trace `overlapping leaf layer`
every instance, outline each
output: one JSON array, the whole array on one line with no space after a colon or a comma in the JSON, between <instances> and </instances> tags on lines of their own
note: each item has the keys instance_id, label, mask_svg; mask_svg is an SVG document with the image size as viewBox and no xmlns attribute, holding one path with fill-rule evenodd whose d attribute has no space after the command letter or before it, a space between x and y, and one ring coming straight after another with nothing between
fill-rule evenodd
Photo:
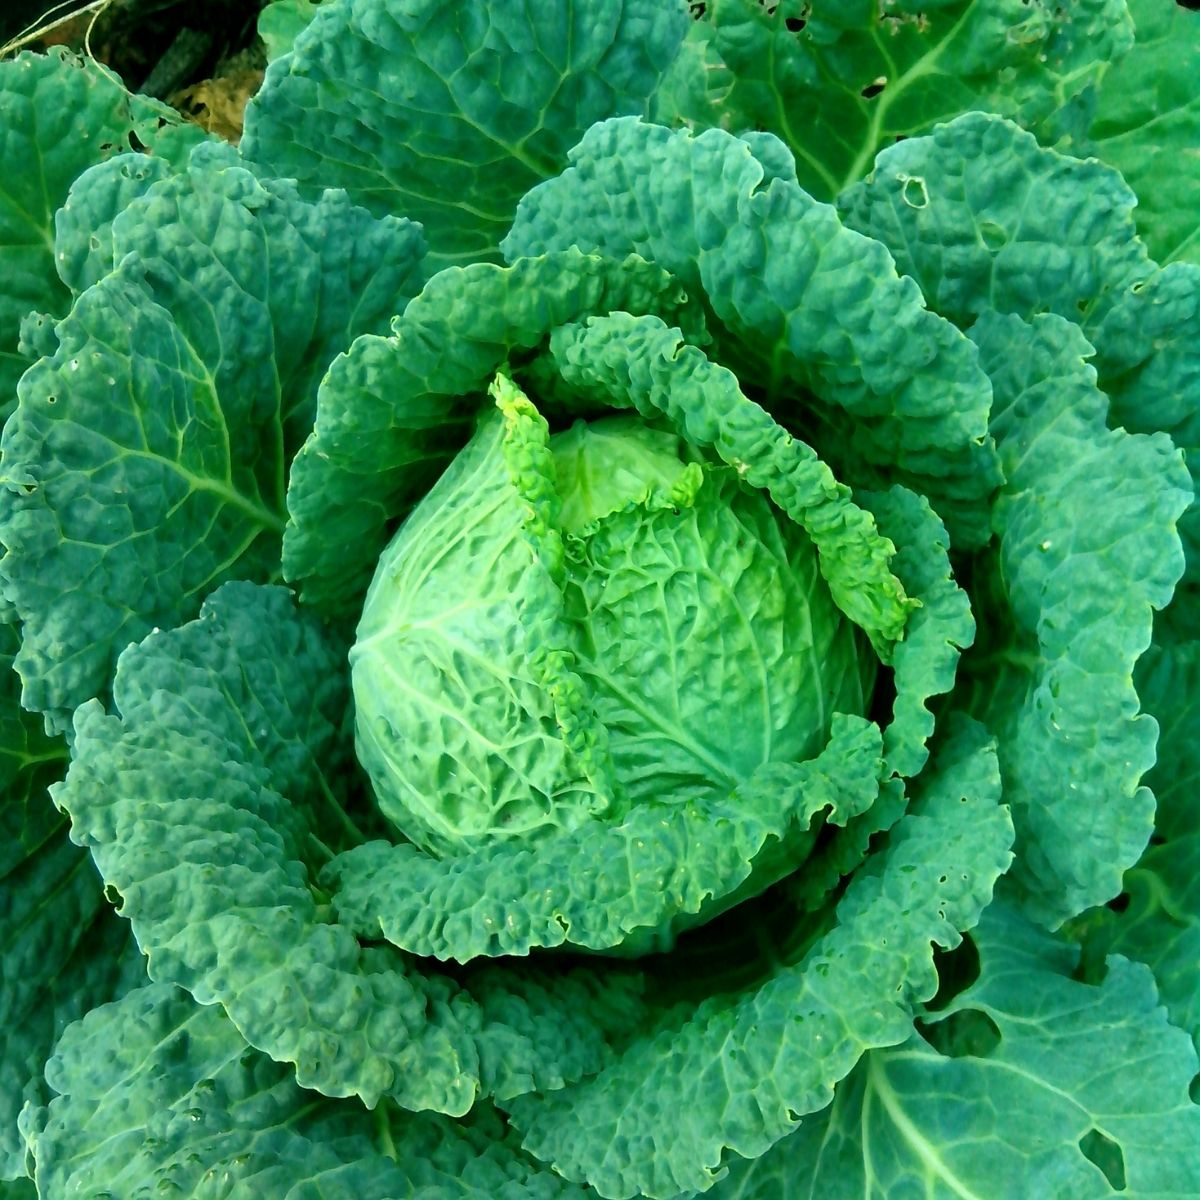
<instances>
[{"instance_id":1,"label":"overlapping leaf layer","mask_svg":"<svg viewBox=\"0 0 1200 1200\"><path fill-rule=\"evenodd\" d=\"M1200 349L1195 74L1200 18L1165 0L708 0L528 0L277 0L262 18L271 62L239 148L214 143L95 64L60 51L0 63L0 1188L8 1197L499 1200L853 1197L1193 1196L1200 1194L1199 819L1193 762L1200 699Z\"/></svg>"}]
</instances>

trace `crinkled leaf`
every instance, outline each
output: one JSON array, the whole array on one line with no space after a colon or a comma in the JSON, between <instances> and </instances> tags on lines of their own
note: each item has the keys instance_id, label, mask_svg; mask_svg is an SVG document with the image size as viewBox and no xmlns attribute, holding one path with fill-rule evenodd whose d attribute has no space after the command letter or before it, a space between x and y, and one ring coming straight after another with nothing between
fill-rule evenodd
<instances>
[{"instance_id":1,"label":"crinkled leaf","mask_svg":"<svg viewBox=\"0 0 1200 1200\"><path fill-rule=\"evenodd\" d=\"M924 766L934 728L934 714L928 706L929 700L952 691L961 652L973 643L976 628L968 596L954 580L948 555L949 539L944 525L925 498L896 486L885 493L860 493L860 500L876 517L881 533L897 547L892 566L906 593L919 604L908 616L902 641L895 646L891 663L895 695L890 720L884 724L884 758L889 773L903 777L915 776Z\"/></svg>"},{"instance_id":2,"label":"crinkled leaf","mask_svg":"<svg viewBox=\"0 0 1200 1200\"><path fill-rule=\"evenodd\" d=\"M730 128L768 130L782 138L796 157L799 182L810 194L827 201L867 173L877 152L896 140L921 133L964 112L979 109L1000 113L1034 131L1045 144L1078 143L1086 133L1095 87L1110 63L1128 51L1133 29L1122 0L1079 0L1067 6L1043 0L936 0L932 3L866 3L861 0L787 0L771 5L755 0L708 0L700 21L711 58L704 73L716 77L708 86L719 94L708 110L685 91L681 116ZM670 124L670 106L658 118Z\"/></svg>"},{"instance_id":3,"label":"crinkled leaf","mask_svg":"<svg viewBox=\"0 0 1200 1200\"><path fill-rule=\"evenodd\" d=\"M53 246L53 215L66 199L71 182L92 165L129 148L133 139L170 159L179 159L202 135L198 126L183 123L176 112L150 98L130 95L114 74L92 58L78 57L59 47L44 55L24 53L0 64L0 272L5 284L0 291L0 419L12 410L17 379L29 364L17 353L18 326L30 309L61 315L69 305L70 294L57 275Z\"/></svg>"},{"instance_id":4,"label":"crinkled leaf","mask_svg":"<svg viewBox=\"0 0 1200 1200\"><path fill-rule=\"evenodd\" d=\"M361 330L380 327L399 299L419 286L420 235L413 225L387 218L379 222L333 193L309 206L285 183L261 183L231 161L232 151L200 146L189 170L160 180L131 202L112 224L112 254L121 265L82 294L57 329L58 350L29 370L20 383L20 406L6 427L3 442L0 536L9 551L0 569L4 592L25 624L17 668L24 681L23 703L62 727L76 703L105 692L118 651L151 628L188 618L208 589L231 575L268 578L278 570L286 461L310 428L316 382L329 359Z\"/></svg>"},{"instance_id":5,"label":"crinkled leaf","mask_svg":"<svg viewBox=\"0 0 1200 1200\"><path fill-rule=\"evenodd\" d=\"M274 0L263 7L257 22L257 31L263 43L268 61L273 61L292 50L296 39L312 20L316 14L318 6L313 0Z\"/></svg>"},{"instance_id":6,"label":"crinkled leaf","mask_svg":"<svg viewBox=\"0 0 1200 1200\"><path fill-rule=\"evenodd\" d=\"M187 987L201 1003L220 1002L249 1042L279 1061L295 1062L299 1082L333 1096L359 1095L371 1105L387 1095L406 1107L464 1113L480 1089L506 1096L533 1088L552 1088L595 1069L606 1059L608 1038L640 1020L637 977L616 976L610 1001L589 999L594 987L589 972L496 971L461 980L442 975L386 947L361 947L347 927L333 923L308 863L328 853L310 835L353 843L335 785L346 691L343 648L308 617L300 616L284 590L229 583L207 600L199 619L174 631L152 635L123 654L114 686L115 716L93 701L77 712L73 765L54 798L71 815L73 839L87 846L150 960L151 978Z\"/></svg>"},{"instance_id":7,"label":"crinkled leaf","mask_svg":"<svg viewBox=\"0 0 1200 1200\"><path fill-rule=\"evenodd\" d=\"M335 859L322 876L339 919L367 938L384 938L414 953L463 961L481 955L527 954L532 947L569 944L598 950L625 943L632 932L668 928L675 917L695 914L715 899L728 900L773 840L782 842L805 832L818 815L838 826L868 807L878 791L879 731L863 719L837 718L827 750L802 764L769 763L728 797L638 805L617 825L595 819L527 849L493 841L470 855L439 861L407 844L368 843Z\"/></svg>"},{"instance_id":8,"label":"crinkled leaf","mask_svg":"<svg viewBox=\"0 0 1200 1200\"><path fill-rule=\"evenodd\" d=\"M79 294L111 272L116 264L113 223L123 210L157 183L173 173L172 163L140 152L117 155L86 170L75 181L54 220L55 261L59 276L72 292Z\"/></svg>"},{"instance_id":9,"label":"crinkled leaf","mask_svg":"<svg viewBox=\"0 0 1200 1200\"><path fill-rule=\"evenodd\" d=\"M1200 376L1200 266L1176 263L1161 269L1152 261L1134 223L1142 202L1113 168L1094 159L1079 159L1039 147L1031 135L994 116L975 112L881 153L871 176L839 197L839 210L850 225L888 245L901 269L917 280L931 307L966 328L983 312L1013 313L1028 320L1049 310L1080 326L1096 349L1096 369L1113 402L1112 423L1139 432L1166 431L1189 451L1200 444L1200 410L1193 400Z\"/></svg>"},{"instance_id":10,"label":"crinkled leaf","mask_svg":"<svg viewBox=\"0 0 1200 1200\"><path fill-rule=\"evenodd\" d=\"M334 362L320 388L315 429L293 463L287 500L291 520L284 538L284 573L300 583L303 598L328 614L356 616L377 558L386 546L389 523L405 516L468 438L485 390L508 356L537 347L555 326L597 311L660 312L677 320L686 301L677 281L660 268L632 258L618 262L571 249L504 268L483 264L440 271L394 322L391 337L363 337Z\"/></svg>"},{"instance_id":11,"label":"crinkled leaf","mask_svg":"<svg viewBox=\"0 0 1200 1200\"><path fill-rule=\"evenodd\" d=\"M7 424L1 444L4 492L0 494L0 535L8 551L0 567L5 593L25 622L24 639L15 663L24 680L23 703L48 713L57 727L65 724L74 703L105 690L118 649L156 623L169 624L192 608L197 596L236 565L239 573L266 575L277 558L281 523L271 486L240 460L249 431L242 425L233 437L207 372L170 317L131 270L121 270L84 294L58 328L59 352L35 365L21 380L21 405ZM62 579L78 581L64 590Z\"/></svg>"},{"instance_id":12,"label":"crinkled leaf","mask_svg":"<svg viewBox=\"0 0 1200 1200\"><path fill-rule=\"evenodd\" d=\"M537 0L518 5L482 5L469 0L342 0L321 6L288 55L271 63L261 90L247 108L242 152L277 175L298 179L306 193L336 185L376 213L392 212L422 222L438 265L494 258L521 194L562 167L568 149L594 121L615 114L639 113L688 29L683 5L652 0Z\"/></svg>"},{"instance_id":13,"label":"crinkled leaf","mask_svg":"<svg viewBox=\"0 0 1200 1200\"><path fill-rule=\"evenodd\" d=\"M317 384L333 356L360 334L378 330L423 285L425 244L419 228L407 220L388 216L376 219L335 191L325 191L308 203L289 180L256 179L228 146L205 146L193 153L189 170L148 190L115 218L113 234L114 265L133 252L141 261L156 300L168 309L215 379L222 401L236 422L245 413L258 423L283 422L284 454L293 454L311 427Z\"/></svg>"},{"instance_id":14,"label":"crinkled leaf","mask_svg":"<svg viewBox=\"0 0 1200 1200\"><path fill-rule=\"evenodd\" d=\"M0 1179L26 1174L26 1145L18 1126L24 1105L45 1103L44 1065L65 1025L146 980L144 963L127 927L107 907L96 872L87 855L68 841L64 827L50 843L19 870L0 880L0 915L6 924L1 946L6 976L0 1007L0 1143Z\"/></svg>"},{"instance_id":15,"label":"crinkled leaf","mask_svg":"<svg viewBox=\"0 0 1200 1200\"><path fill-rule=\"evenodd\" d=\"M549 359L535 362L537 384L563 390L553 398L575 404L635 405L646 417L665 413L692 444L711 445L751 483L766 488L789 515L805 526L821 553L821 566L835 598L849 616L869 631L896 671L897 705L885 732L886 756L892 772L908 777L920 770L934 722L925 701L951 690L959 651L972 643L974 628L966 595L951 578L946 530L926 501L903 489L861 495L866 513L805 444L787 434L742 393L736 378L655 318L615 314L561 327L551 337ZM902 630L904 639L889 646L886 639ZM875 530L873 517L886 521L884 530Z\"/></svg>"},{"instance_id":16,"label":"crinkled leaf","mask_svg":"<svg viewBox=\"0 0 1200 1200\"><path fill-rule=\"evenodd\" d=\"M183 991L156 983L90 1013L64 1033L46 1074L57 1097L29 1123L36 1153L39 1195L48 1200L84 1195L156 1200L164 1194L248 1200L269 1196L287 1200L466 1200L485 1195L504 1200L544 1200L576 1194L577 1189L542 1170L522 1154L498 1117L486 1112L463 1123L401 1113L385 1103L373 1114L356 1102L332 1100L298 1088L289 1070L250 1048L219 1007L200 1007Z\"/></svg>"},{"instance_id":17,"label":"crinkled leaf","mask_svg":"<svg viewBox=\"0 0 1200 1200\"><path fill-rule=\"evenodd\" d=\"M356 701L356 743L381 807L410 842L355 849L334 867L339 915L368 937L385 936L408 951L463 960L564 944L628 952L651 936L664 949L680 927L702 921L793 869L811 850L820 814L841 825L871 804L878 786L879 731L862 720L829 723L831 713L862 711L874 664L821 585L812 542L754 487L771 487L793 516L806 519L830 555L873 536L873 524L825 469L700 357L672 376L679 335L655 319L642 339L616 337L614 381L622 363L635 382L613 396L620 406L637 397L652 417L659 405L692 435L700 425L737 468L679 462L677 437L658 429L678 469L695 482L672 500L634 499L563 539L554 442L534 405L502 374L492 387L497 406L397 533L379 561L350 656ZM747 710L748 722L698 736L716 693ZM680 645L673 609L691 608ZM578 863L603 864L580 879ZM769 438L775 455L756 451Z\"/></svg>"},{"instance_id":18,"label":"crinkled leaf","mask_svg":"<svg viewBox=\"0 0 1200 1200\"><path fill-rule=\"evenodd\" d=\"M1125 878L1122 904L1085 914L1080 920L1086 947L1093 956L1116 952L1150 965L1172 1020L1190 1033L1200 1048L1200 991L1196 986L1196 964L1200 959L1200 806L1197 801L1195 750L1200 732L1200 643L1160 640L1156 629L1156 640L1138 662L1135 679L1143 706L1160 723L1156 763L1145 778L1156 798L1156 840Z\"/></svg>"},{"instance_id":19,"label":"crinkled leaf","mask_svg":"<svg viewBox=\"0 0 1200 1200\"><path fill-rule=\"evenodd\" d=\"M1200 264L1200 230L1197 225L1195 196L1200 183L1200 97L1192 83L1200 72L1200 17L1183 4L1160 3L1156 0L1127 0L1137 29L1133 50L1106 74L1090 130L1091 151L1120 170L1140 199L1134 218L1154 257L1163 263L1178 259Z\"/></svg>"},{"instance_id":20,"label":"crinkled leaf","mask_svg":"<svg viewBox=\"0 0 1200 1200\"><path fill-rule=\"evenodd\" d=\"M523 199L502 250L510 258L574 245L613 256L635 252L658 263L702 294L730 336L718 356L759 387L777 420L825 426L822 444L840 476L856 486L889 486L897 481L928 495L958 541L977 544L987 537L985 498L999 480L985 422L991 394L972 348L952 326L928 311L914 281L900 277L886 249L841 225L833 208L813 201L797 184L791 156L779 141L762 134L738 138L714 129L695 137L631 119L597 123L571 152L569 170L535 188ZM802 410L797 390L809 388L820 403Z\"/></svg>"},{"instance_id":21,"label":"crinkled leaf","mask_svg":"<svg viewBox=\"0 0 1200 1200\"><path fill-rule=\"evenodd\" d=\"M608 731L590 704L572 663L573 637L564 623L563 553L548 427L534 406L506 376L499 374L490 389L496 403L481 414L475 435L408 518L379 559L349 657L355 701L355 745L381 811L414 847L439 856L469 853L490 840L501 839L511 848L526 846L599 813L610 819L619 811Z\"/></svg>"},{"instance_id":22,"label":"crinkled leaf","mask_svg":"<svg viewBox=\"0 0 1200 1200\"><path fill-rule=\"evenodd\" d=\"M869 176L839 197L838 210L848 225L887 244L902 271L916 279L930 307L965 328L982 312L992 310L1029 317L1051 311L1090 330L1131 284L1143 281L1155 270L1132 222L1137 199L1116 170L1093 159L1078 159L1040 147L1034 137L1009 121L985 113L969 113L920 138L911 138L880 153Z\"/></svg>"},{"instance_id":23,"label":"crinkled leaf","mask_svg":"<svg viewBox=\"0 0 1200 1200\"><path fill-rule=\"evenodd\" d=\"M45 736L40 719L19 709L19 682L10 665L18 638L14 627L0 624L0 952L4 965L4 986L0 990L0 1180L25 1173L25 1147L18 1135L17 1118L24 1101L41 1102L43 1065L63 1027L93 1006L121 993L131 976L145 976L135 947L129 946L128 929L113 917L105 904L99 879L86 854L68 842L65 819L54 809L46 790L66 769L67 749L60 739Z\"/></svg>"},{"instance_id":24,"label":"crinkled leaf","mask_svg":"<svg viewBox=\"0 0 1200 1200\"><path fill-rule=\"evenodd\" d=\"M222 1002L250 1042L280 1060L296 1061L300 1083L337 1095L361 1094L373 1104L384 1092L399 1091L412 1108L427 1103L465 1112L474 1090L470 1062L461 1065L449 1035L425 1022L426 1006L449 997L427 992L422 979L390 971L338 926L322 924L306 874L303 805L321 803L323 761L331 750L346 696L339 654L312 623L295 619L284 592L231 583L208 600L198 620L171 633L155 634L123 655L113 689L118 716L107 716L95 701L77 712L72 767L54 798L71 815L73 839L88 847L150 959L151 978L186 985L202 1003Z\"/></svg>"},{"instance_id":25,"label":"crinkled leaf","mask_svg":"<svg viewBox=\"0 0 1200 1200\"><path fill-rule=\"evenodd\" d=\"M1000 785L994 752L979 727L963 725L947 746L909 814L896 827L874 870L857 875L837 907L836 924L796 962L778 962L769 979L753 989L713 997L685 1011L672 1010L599 1075L549 1095L521 1097L510 1108L526 1147L569 1179L585 1180L603 1196L665 1198L709 1189L720 1179L726 1154L755 1158L795 1128L798 1117L828 1105L834 1087L869 1048L899 1044L910 1035L914 1003L931 998L937 986L930 943L951 947L959 942L959 930L973 925L1010 859L1011 823L998 801Z\"/></svg>"},{"instance_id":26,"label":"crinkled leaf","mask_svg":"<svg viewBox=\"0 0 1200 1200\"><path fill-rule=\"evenodd\" d=\"M1200 358L1200 263L1172 263L1126 292L1096 332L1097 366L1102 386L1111 399L1110 424L1141 433L1166 432L1184 452L1195 487L1200 481ZM1179 523L1187 560L1185 581L1193 590L1200 579L1200 507L1194 505ZM1195 636L1194 618L1183 637Z\"/></svg>"},{"instance_id":27,"label":"crinkled leaf","mask_svg":"<svg viewBox=\"0 0 1200 1200\"><path fill-rule=\"evenodd\" d=\"M768 493L778 507L805 530L818 550L820 570L839 608L867 633L881 659L889 661L913 605L888 567L895 547L878 533L872 516L854 503L850 491L808 445L792 436L744 394L734 373L708 359L700 349L684 344L682 334L654 316L635 317L620 312L561 327L551 337L550 353L568 390L610 407L634 407L646 418L666 416L691 445L711 448L749 484Z\"/></svg>"},{"instance_id":28,"label":"crinkled leaf","mask_svg":"<svg viewBox=\"0 0 1200 1200\"><path fill-rule=\"evenodd\" d=\"M1197 1058L1182 1032L1167 1023L1148 971L1119 957L1110 958L1104 979L1094 985L1073 980L1074 950L1025 922L1006 906L989 907L973 935L982 965L978 981L928 1018L923 1031L898 1048L871 1051L838 1090L832 1106L756 1162L733 1168L729 1194L748 1200L773 1200L781 1195L838 1200L880 1200L901 1196L933 1200L996 1196L999 1182L1005 1196L1054 1196L1154 1198L1194 1196L1200 1188L1200 1108L1188 1096Z\"/></svg>"},{"instance_id":29,"label":"crinkled leaf","mask_svg":"<svg viewBox=\"0 0 1200 1200\"><path fill-rule=\"evenodd\" d=\"M972 709L1000 735L1000 758L1018 835L1018 860L1012 876L1028 913L1054 924L1118 893L1122 871L1136 861L1152 831L1154 797L1139 780L1155 761L1156 725L1141 714L1132 676L1135 663L1150 642L1153 612L1167 604L1184 564L1176 523L1191 499L1191 485L1180 456L1167 437L1106 429L1107 402L1087 361L1093 351L1075 327L1051 313L1027 322L994 315L983 316L972 330L997 395L992 425L1007 480L994 509L999 552L976 563L976 608L982 638L963 664L974 690Z\"/></svg>"}]
</instances>

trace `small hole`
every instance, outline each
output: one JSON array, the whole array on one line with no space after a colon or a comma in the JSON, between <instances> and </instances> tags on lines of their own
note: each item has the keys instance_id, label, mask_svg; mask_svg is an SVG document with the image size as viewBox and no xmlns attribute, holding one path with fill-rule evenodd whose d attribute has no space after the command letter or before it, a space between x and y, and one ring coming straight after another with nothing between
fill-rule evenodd
<instances>
[{"instance_id":1,"label":"small hole","mask_svg":"<svg viewBox=\"0 0 1200 1200\"><path fill-rule=\"evenodd\" d=\"M887 83L886 77L880 76L862 89L860 94L863 99L871 99L880 94L884 89Z\"/></svg>"},{"instance_id":2,"label":"small hole","mask_svg":"<svg viewBox=\"0 0 1200 1200\"><path fill-rule=\"evenodd\" d=\"M1113 1190L1120 1192L1126 1190L1127 1184L1123 1153L1119 1145L1098 1130L1093 1129L1079 1139L1079 1148L1082 1154L1102 1172Z\"/></svg>"},{"instance_id":3,"label":"small hole","mask_svg":"<svg viewBox=\"0 0 1200 1200\"><path fill-rule=\"evenodd\" d=\"M1107 903L1107 908L1118 914L1123 913L1129 908L1130 902L1130 894L1122 892Z\"/></svg>"},{"instance_id":4,"label":"small hole","mask_svg":"<svg viewBox=\"0 0 1200 1200\"><path fill-rule=\"evenodd\" d=\"M1002 249L1008 243L1008 235L1004 228L995 222L985 220L980 223L979 230L981 239L988 250L994 253Z\"/></svg>"},{"instance_id":5,"label":"small hole","mask_svg":"<svg viewBox=\"0 0 1200 1200\"><path fill-rule=\"evenodd\" d=\"M785 25L788 31L795 33L802 31L805 27L807 23L806 19L795 17L790 17L785 19Z\"/></svg>"},{"instance_id":6,"label":"small hole","mask_svg":"<svg viewBox=\"0 0 1200 1200\"><path fill-rule=\"evenodd\" d=\"M908 206L915 209L923 209L929 206L929 198L924 179L919 177L911 177L903 180L901 193L903 202Z\"/></svg>"},{"instance_id":7,"label":"small hole","mask_svg":"<svg viewBox=\"0 0 1200 1200\"><path fill-rule=\"evenodd\" d=\"M145 153L148 148L142 141L135 132L130 130L127 137L128 144L131 150L141 153Z\"/></svg>"},{"instance_id":8,"label":"small hole","mask_svg":"<svg viewBox=\"0 0 1200 1200\"><path fill-rule=\"evenodd\" d=\"M986 1058L992 1055L1002 1039L1000 1029L989 1015L979 1010L967 1008L958 1011L939 1021L929 1022L918 1019L915 1023L917 1031L926 1042L941 1055L951 1058L967 1057Z\"/></svg>"}]
</instances>

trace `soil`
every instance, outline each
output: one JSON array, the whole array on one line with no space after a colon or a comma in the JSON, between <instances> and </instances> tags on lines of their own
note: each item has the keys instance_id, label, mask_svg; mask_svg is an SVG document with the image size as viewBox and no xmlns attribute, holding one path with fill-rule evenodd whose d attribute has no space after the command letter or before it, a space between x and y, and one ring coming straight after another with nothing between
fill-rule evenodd
<instances>
[{"instance_id":1,"label":"soil","mask_svg":"<svg viewBox=\"0 0 1200 1200\"><path fill-rule=\"evenodd\" d=\"M131 90L145 93L167 102L206 129L236 142L240 136L244 105L261 83L266 58L256 31L257 15L267 0L111 0L106 4L75 0L61 6L61 13L43 17L53 0L8 0L0 17L0 44L8 41L27 29L42 31L39 36L22 44L23 49L41 50L51 45L65 45L81 53L88 52L116 72ZM63 12L79 14L62 21Z\"/></svg>"}]
</instances>

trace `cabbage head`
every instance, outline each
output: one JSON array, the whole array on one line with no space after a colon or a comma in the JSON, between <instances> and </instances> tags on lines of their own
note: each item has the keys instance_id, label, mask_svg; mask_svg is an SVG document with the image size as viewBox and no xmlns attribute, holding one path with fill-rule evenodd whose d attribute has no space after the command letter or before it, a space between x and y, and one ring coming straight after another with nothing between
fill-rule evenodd
<instances>
[{"instance_id":1,"label":"cabbage head","mask_svg":"<svg viewBox=\"0 0 1200 1200\"><path fill-rule=\"evenodd\" d=\"M1112 106L1087 142L1091 90L1132 30L1124 4L947 3L917 15L857 6L629 0L480 4L459 0L330 0L269 71L240 148L200 146L183 162L116 155L75 190L55 236L71 312L20 327L31 354L1 446L0 575L25 714L8 739L54 776L51 809L10 805L11 1018L0 1178L32 1172L41 1197L184 1195L652 1200L993 1194L1168 1195L1200 1195L1195 992L1195 802L1185 769L1195 735L1200 278L1166 191L1141 189L1157 250L1109 153L1142 170ZM46 753L28 718L72 734ZM382 90L400 81L404 104L376 112Z\"/></svg>"},{"instance_id":2,"label":"cabbage head","mask_svg":"<svg viewBox=\"0 0 1200 1200\"><path fill-rule=\"evenodd\" d=\"M378 562L351 653L359 758L371 776L381 809L402 834L430 853L452 857L493 841L531 844L594 818L620 824L635 805L705 807L724 802L770 764L810 760L826 745L833 712L863 714L874 675L875 655L833 601L809 535L727 465L697 455L674 433L623 415L581 420L553 436L532 405L503 380L499 407L486 413L472 439L397 532ZM772 882L806 855L815 829L787 837L755 869L756 888Z\"/></svg>"}]
</instances>

